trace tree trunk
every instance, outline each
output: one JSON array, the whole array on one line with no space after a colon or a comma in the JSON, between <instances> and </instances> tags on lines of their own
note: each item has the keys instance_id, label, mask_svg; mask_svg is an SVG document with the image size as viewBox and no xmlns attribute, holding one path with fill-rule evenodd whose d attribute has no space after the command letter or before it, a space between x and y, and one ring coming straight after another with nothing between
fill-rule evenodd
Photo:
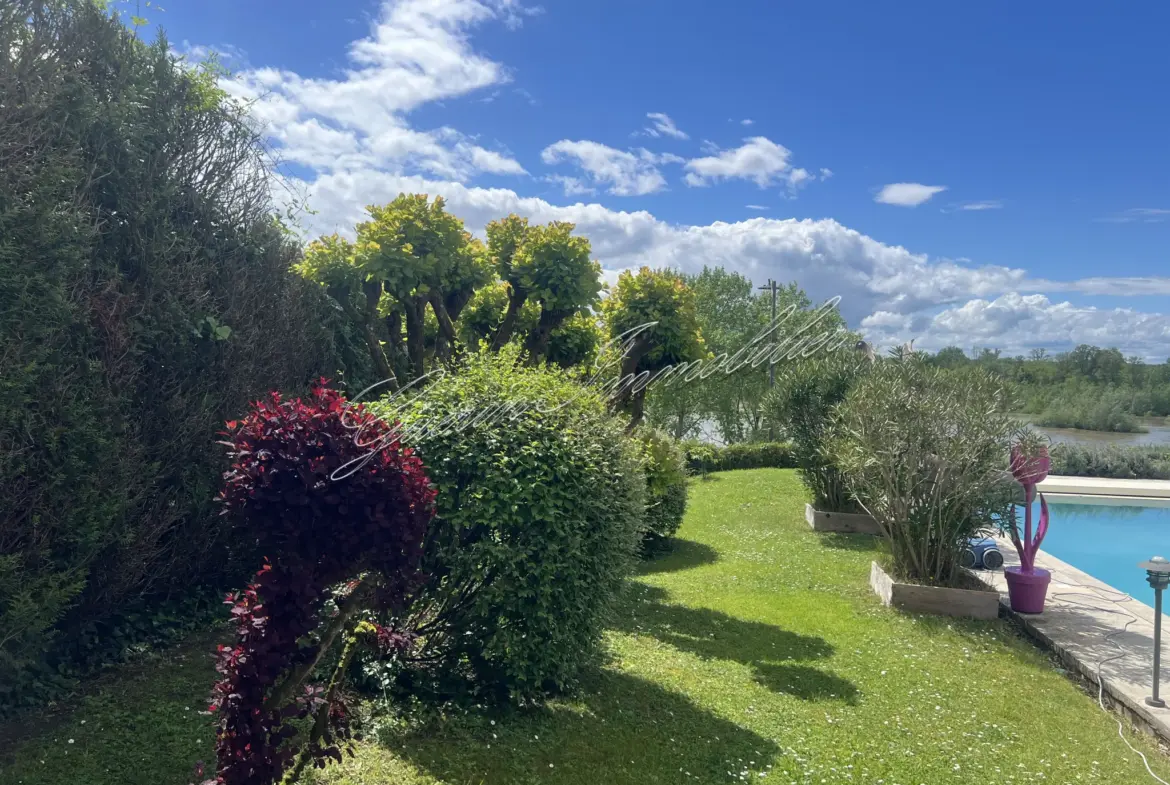
<instances>
[{"instance_id":1,"label":"tree trunk","mask_svg":"<svg viewBox=\"0 0 1170 785\"><path fill-rule=\"evenodd\" d=\"M529 335L525 343L525 349L529 356L528 361L530 365L537 365L545 358L551 338L551 333L559 327L573 312L545 310L543 306L537 326Z\"/></svg>"},{"instance_id":2,"label":"tree trunk","mask_svg":"<svg viewBox=\"0 0 1170 785\"><path fill-rule=\"evenodd\" d=\"M645 387L636 392L630 391L639 373L638 367L642 358L650 348L649 342L642 337L638 337L630 351L623 359L620 372L622 380L629 377L629 382L619 387L619 394L614 403L615 408L625 412L631 416L631 422L627 428L627 432L633 431L641 422L644 416L644 409Z\"/></svg>"},{"instance_id":3,"label":"tree trunk","mask_svg":"<svg viewBox=\"0 0 1170 785\"><path fill-rule=\"evenodd\" d=\"M490 350L497 353L512 337L520 311L527 299L527 294L512 287L509 296L509 304L505 316L492 340Z\"/></svg>"},{"instance_id":4,"label":"tree trunk","mask_svg":"<svg viewBox=\"0 0 1170 785\"><path fill-rule=\"evenodd\" d=\"M398 391L398 385L396 377L388 361L375 328L377 309L382 293L381 283L377 281L368 281L363 284L362 289L366 303L365 311L359 315L361 322L361 328L376 372L379 377L378 381L387 381L390 391Z\"/></svg>"},{"instance_id":5,"label":"tree trunk","mask_svg":"<svg viewBox=\"0 0 1170 785\"><path fill-rule=\"evenodd\" d=\"M460 289L447 294L444 299L444 305L452 323L457 323L463 309L470 301L474 294L474 290L468 289Z\"/></svg>"},{"instance_id":6,"label":"tree trunk","mask_svg":"<svg viewBox=\"0 0 1170 785\"><path fill-rule=\"evenodd\" d=\"M431 308L434 313L440 329L440 338L437 344L436 351L437 356L444 359L452 355L457 347L457 338L453 322L448 313L443 299L437 290L432 290L428 297Z\"/></svg>"},{"instance_id":7,"label":"tree trunk","mask_svg":"<svg viewBox=\"0 0 1170 785\"><path fill-rule=\"evenodd\" d=\"M634 431L642 422L644 418L644 408L646 388L642 388L630 395L628 410L631 416L631 420L627 428L627 433Z\"/></svg>"},{"instance_id":8,"label":"tree trunk","mask_svg":"<svg viewBox=\"0 0 1170 785\"><path fill-rule=\"evenodd\" d=\"M384 319L384 322L388 336L387 342L389 359L392 367L398 367L398 358L405 353L402 334L403 314L401 306L395 305Z\"/></svg>"},{"instance_id":9,"label":"tree trunk","mask_svg":"<svg viewBox=\"0 0 1170 785\"><path fill-rule=\"evenodd\" d=\"M418 295L413 295L405 300L404 305L407 336L407 349L415 379L424 376L426 372L425 361L425 336L424 332L425 312L427 301L425 297Z\"/></svg>"}]
</instances>

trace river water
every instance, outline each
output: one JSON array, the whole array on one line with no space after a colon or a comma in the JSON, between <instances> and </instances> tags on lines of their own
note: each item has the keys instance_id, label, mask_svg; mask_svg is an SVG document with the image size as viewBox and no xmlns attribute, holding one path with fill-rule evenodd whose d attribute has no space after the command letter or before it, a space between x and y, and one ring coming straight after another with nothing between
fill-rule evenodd
<instances>
[{"instance_id":1,"label":"river water","mask_svg":"<svg viewBox=\"0 0 1170 785\"><path fill-rule=\"evenodd\" d=\"M1138 418L1148 432L1142 433L1124 433L1058 428L1032 427L1048 436L1053 443L1062 442L1069 442L1085 444L1113 444L1121 446L1138 445L1163 445L1170 446L1170 425L1167 425L1167 418L1159 417L1155 418Z\"/></svg>"}]
</instances>

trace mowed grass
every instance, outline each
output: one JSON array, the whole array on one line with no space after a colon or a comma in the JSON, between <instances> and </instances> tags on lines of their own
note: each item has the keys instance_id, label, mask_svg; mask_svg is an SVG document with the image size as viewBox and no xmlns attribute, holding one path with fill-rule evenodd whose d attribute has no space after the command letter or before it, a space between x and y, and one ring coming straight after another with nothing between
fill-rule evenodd
<instances>
[{"instance_id":1,"label":"mowed grass","mask_svg":"<svg viewBox=\"0 0 1170 785\"><path fill-rule=\"evenodd\" d=\"M1115 720L1004 622L982 623L906 616L879 606L866 583L875 541L867 537L814 535L803 521L804 492L792 470L726 472L692 483L689 511L675 551L643 567L607 637L610 662L585 677L580 692L535 711L475 713L421 729L385 729L359 743L354 757L309 777L317 785L497 785L520 783L559 785L762 782L808 785L847 783L925 785L944 783L1154 783L1118 736ZM16 746L11 767L0 763L0 783L181 783L195 756L210 760L206 717L185 718L203 705L213 674L206 662L198 678L169 666L132 675L122 698L113 686L52 729ZM1170 765L1146 737L1126 731L1127 738L1148 755L1157 774L1170 780ZM181 761L162 760L159 754L187 756ZM136 719L129 703L147 707Z\"/></svg>"}]
</instances>

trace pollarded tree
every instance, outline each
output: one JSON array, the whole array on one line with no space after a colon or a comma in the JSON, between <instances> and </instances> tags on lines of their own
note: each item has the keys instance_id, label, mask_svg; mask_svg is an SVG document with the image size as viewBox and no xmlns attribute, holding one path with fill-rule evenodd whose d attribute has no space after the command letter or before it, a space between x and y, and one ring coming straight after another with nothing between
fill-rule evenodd
<instances>
[{"instance_id":1,"label":"pollarded tree","mask_svg":"<svg viewBox=\"0 0 1170 785\"><path fill-rule=\"evenodd\" d=\"M453 323L476 289L490 282L490 271L482 244L473 241L460 219L447 213L441 196L429 201L427 196L402 194L388 205L367 207L371 219L357 226L356 263L368 281L378 281L394 301L389 310L391 319L399 308L406 326L406 346L413 373L419 377L426 373L425 317L428 304L438 322L441 339L436 349L440 357L450 354L458 339Z\"/></svg>"},{"instance_id":2,"label":"pollarded tree","mask_svg":"<svg viewBox=\"0 0 1170 785\"><path fill-rule=\"evenodd\" d=\"M616 339L647 324L654 324L622 341L626 344L619 371L624 382L619 386L615 400L617 406L631 415L631 428L637 427L644 415L645 380L672 365L696 361L706 356L707 352L698 321L694 294L682 276L670 270L653 270L643 266L636 274L627 271L622 273L610 296L600 303L610 338Z\"/></svg>"},{"instance_id":3,"label":"pollarded tree","mask_svg":"<svg viewBox=\"0 0 1170 785\"><path fill-rule=\"evenodd\" d=\"M485 341L490 343L493 337L498 335L510 305L509 286L502 281L496 281L477 290L463 312L458 324L459 338L464 345L474 347ZM539 304L528 300L515 315L511 331L514 338L523 339L536 324L539 317Z\"/></svg>"},{"instance_id":4,"label":"pollarded tree","mask_svg":"<svg viewBox=\"0 0 1170 785\"><path fill-rule=\"evenodd\" d=\"M357 263L354 245L338 234L321 237L307 246L301 260L292 268L299 274L322 285L330 296L359 328L367 344L368 350L380 379L388 380L392 389L397 389L397 380L392 368L396 344L393 339L396 333L392 330L390 343L391 359L387 358L378 329L379 307L383 292L381 282L367 277Z\"/></svg>"},{"instance_id":5,"label":"pollarded tree","mask_svg":"<svg viewBox=\"0 0 1170 785\"><path fill-rule=\"evenodd\" d=\"M530 296L540 303L540 316L534 329L529 333L525 346L530 362L535 364L541 361L547 353L552 334L570 318L597 303L602 286L600 264L590 259L591 247L587 238L572 235L573 223L552 222L544 226L531 227L513 259L512 270L519 273Z\"/></svg>"},{"instance_id":6,"label":"pollarded tree","mask_svg":"<svg viewBox=\"0 0 1170 785\"><path fill-rule=\"evenodd\" d=\"M514 337L524 306L534 300L540 305L539 317L524 341L530 363L538 363L545 358L554 332L569 319L596 304L602 287L600 264L590 259L591 249L587 238L573 235L574 224L556 221L542 226L529 226L527 219L512 215L487 225L488 253L500 277L508 286L508 307L490 345L496 352Z\"/></svg>"}]
</instances>

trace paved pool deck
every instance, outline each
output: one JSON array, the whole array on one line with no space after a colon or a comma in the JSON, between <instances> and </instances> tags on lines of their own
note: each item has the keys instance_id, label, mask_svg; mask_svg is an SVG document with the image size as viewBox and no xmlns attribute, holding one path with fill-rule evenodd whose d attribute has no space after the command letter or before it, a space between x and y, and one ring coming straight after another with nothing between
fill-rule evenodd
<instances>
[{"instance_id":1,"label":"paved pool deck","mask_svg":"<svg viewBox=\"0 0 1170 785\"><path fill-rule=\"evenodd\" d=\"M1038 490L1044 494L1086 496L1116 498L1170 499L1170 480L1136 480L1059 476L1051 475L1038 485Z\"/></svg>"},{"instance_id":2,"label":"paved pool deck","mask_svg":"<svg viewBox=\"0 0 1170 785\"><path fill-rule=\"evenodd\" d=\"M1135 724L1170 744L1170 708L1154 708L1144 702L1152 691L1154 622L1153 595L1136 599L1041 550L1035 564L1053 573L1044 613L1035 615L1013 613L1009 607L1006 580L1002 571L977 573L999 591L1005 614L1018 620L1027 632L1053 650L1066 667L1092 682L1094 693L1102 685L1105 704L1129 716ZM1170 502L1170 481L1112 480L1093 478L1049 477L1039 489L1055 501L1082 500L1087 503L1151 503L1155 500ZM1170 636L1170 617L1163 613L1162 681L1161 696L1170 704L1170 666L1164 639ZM1010 541L1002 539L999 545L1007 566L1018 566L1018 557ZM1166 607L1170 609L1170 591L1163 595Z\"/></svg>"}]
</instances>

